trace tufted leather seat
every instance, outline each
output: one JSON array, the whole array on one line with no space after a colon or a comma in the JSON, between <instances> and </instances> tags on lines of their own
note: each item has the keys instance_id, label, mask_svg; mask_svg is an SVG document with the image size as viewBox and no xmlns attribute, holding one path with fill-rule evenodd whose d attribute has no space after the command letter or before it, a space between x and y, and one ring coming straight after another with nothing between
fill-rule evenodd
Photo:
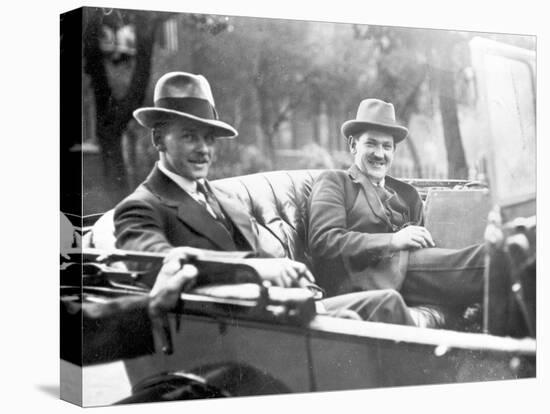
<instances>
[{"instance_id":1,"label":"tufted leather seat","mask_svg":"<svg viewBox=\"0 0 550 414\"><path fill-rule=\"evenodd\" d=\"M287 256L294 260L304 263L312 270L312 264L307 252L307 225L308 221L307 202L314 180L323 170L295 170L291 171L279 171L260 173L211 181L211 186L233 194L241 200L248 211L260 224L270 229L281 241L285 247ZM113 220L113 209L103 215L94 225L87 239L87 245L104 249L114 248L115 242ZM429 327L441 327L445 320L445 315L439 308L424 306L413 308L413 317L416 321L418 326Z\"/></svg>"},{"instance_id":2,"label":"tufted leather seat","mask_svg":"<svg viewBox=\"0 0 550 414\"><path fill-rule=\"evenodd\" d=\"M287 251L288 257L304 263L311 268L311 263L306 252L307 234L307 201L311 192L312 184L316 178L323 170L296 170L294 171L281 171L253 174L239 177L217 180L212 182L213 186L238 196L248 208L248 213L252 216L262 225L270 229L283 243Z\"/></svg>"}]
</instances>

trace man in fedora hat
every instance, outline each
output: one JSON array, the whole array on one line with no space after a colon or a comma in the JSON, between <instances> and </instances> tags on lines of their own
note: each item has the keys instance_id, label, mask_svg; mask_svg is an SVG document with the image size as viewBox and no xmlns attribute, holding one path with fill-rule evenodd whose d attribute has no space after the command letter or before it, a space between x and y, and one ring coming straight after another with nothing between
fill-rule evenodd
<instances>
[{"instance_id":1,"label":"man in fedora hat","mask_svg":"<svg viewBox=\"0 0 550 414\"><path fill-rule=\"evenodd\" d=\"M114 217L117 248L130 250L167 253L169 259L157 281L154 290L168 307L174 305L175 292L191 284L194 276L182 271L180 260L191 254L193 248L227 251L253 251L256 257L249 259L260 272L262 277L276 285L286 287L295 286L304 280L313 283L313 276L304 264L285 258L285 250L280 241L248 214L236 197L211 188L206 179L213 156L216 140L221 137L233 138L237 136L237 130L219 119L208 81L203 76L182 72L170 72L161 77L156 84L154 92L154 107L140 108L133 113L140 124L151 130L153 144L159 154L159 160L145 181L116 207ZM382 291L354 293L320 301L320 306L330 313L368 320L414 325L416 320L409 313L400 295L391 289Z\"/></svg>"},{"instance_id":2,"label":"man in fedora hat","mask_svg":"<svg viewBox=\"0 0 550 414\"><path fill-rule=\"evenodd\" d=\"M397 124L393 105L377 99L365 99L360 103L356 118L345 122L341 128L355 161L348 171L328 171L322 174L314 184L309 202L309 248L319 284L332 296L360 290L383 289L396 289L400 292L408 305L428 304L458 307L481 301L484 264L483 246L478 245L458 250L437 248L429 232L423 225L423 204L417 191L411 186L388 175L394 156L396 145L407 137L408 129Z\"/></svg>"},{"instance_id":3,"label":"man in fedora hat","mask_svg":"<svg viewBox=\"0 0 550 414\"><path fill-rule=\"evenodd\" d=\"M130 250L168 253L176 247L185 246L205 249L235 251L255 251L258 256L282 256L282 247L273 241L259 245L258 240L259 225L244 213L241 204L231 195L212 190L206 179L213 158L216 139L221 137L232 138L237 137L237 131L227 123L219 120L209 83L203 76L182 72L170 72L161 77L156 84L154 92L154 106L137 109L133 115L139 123L151 130L153 144L159 155L159 160L145 181L116 207L114 216L117 247ZM297 275L311 276L305 265L297 262L280 260L271 264L276 284L290 286Z\"/></svg>"}]
</instances>

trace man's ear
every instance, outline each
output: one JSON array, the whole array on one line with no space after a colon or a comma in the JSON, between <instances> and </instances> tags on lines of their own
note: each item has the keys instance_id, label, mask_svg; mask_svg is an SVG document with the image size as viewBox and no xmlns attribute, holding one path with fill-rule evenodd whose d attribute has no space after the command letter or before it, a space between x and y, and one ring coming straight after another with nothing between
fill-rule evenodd
<instances>
[{"instance_id":1,"label":"man's ear","mask_svg":"<svg viewBox=\"0 0 550 414\"><path fill-rule=\"evenodd\" d=\"M163 137L159 129L160 128L153 128L151 132L151 137L153 146L158 150L156 151L164 151L165 149L164 140L163 142Z\"/></svg>"},{"instance_id":2,"label":"man's ear","mask_svg":"<svg viewBox=\"0 0 550 414\"><path fill-rule=\"evenodd\" d=\"M350 135L347 139L348 145L351 153L354 154L355 154L357 150L356 146L357 144L356 139L352 136L354 135Z\"/></svg>"}]
</instances>

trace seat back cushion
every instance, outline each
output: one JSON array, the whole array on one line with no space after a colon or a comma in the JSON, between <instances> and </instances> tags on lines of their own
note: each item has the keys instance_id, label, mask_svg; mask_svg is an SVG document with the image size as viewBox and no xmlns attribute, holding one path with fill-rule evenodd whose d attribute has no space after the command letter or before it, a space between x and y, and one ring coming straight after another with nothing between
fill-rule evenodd
<instances>
[{"instance_id":1,"label":"seat back cushion","mask_svg":"<svg viewBox=\"0 0 550 414\"><path fill-rule=\"evenodd\" d=\"M280 240L287 250L288 257L311 266L310 261L306 252L307 230L308 217L307 212L307 201L311 192L312 185L316 177L320 174L322 170L296 170L294 171L278 171L254 174L238 177L223 179L212 182L212 186L237 195L248 209L248 213Z\"/></svg>"}]
</instances>

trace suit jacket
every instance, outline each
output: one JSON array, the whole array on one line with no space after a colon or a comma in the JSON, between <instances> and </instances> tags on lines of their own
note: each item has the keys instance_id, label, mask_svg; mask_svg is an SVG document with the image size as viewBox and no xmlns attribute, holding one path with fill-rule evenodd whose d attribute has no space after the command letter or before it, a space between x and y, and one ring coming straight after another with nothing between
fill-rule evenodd
<instances>
[{"instance_id":1,"label":"suit jacket","mask_svg":"<svg viewBox=\"0 0 550 414\"><path fill-rule=\"evenodd\" d=\"M210 215L208 211L155 166L146 180L130 195L115 208L114 218L116 242L118 248L137 251L166 252L174 247L185 246L223 251L250 250L258 257L285 257L285 250L280 241L266 228L257 223L255 219L246 213L247 209L239 200L229 194L211 188L227 218L232 222L234 229L233 235L219 222Z\"/></svg>"},{"instance_id":2,"label":"suit jacket","mask_svg":"<svg viewBox=\"0 0 550 414\"><path fill-rule=\"evenodd\" d=\"M309 250L319 285L324 288L329 296L362 290L381 289L399 289L404 280L408 259L408 251L390 253L388 249L393 229L371 181L354 165L347 171L330 170L321 174L313 186L308 206L309 212L309 231L308 238ZM395 190L408 206L410 221L419 225L423 223L422 201L417 191L412 186L388 176L385 184Z\"/></svg>"}]
</instances>

